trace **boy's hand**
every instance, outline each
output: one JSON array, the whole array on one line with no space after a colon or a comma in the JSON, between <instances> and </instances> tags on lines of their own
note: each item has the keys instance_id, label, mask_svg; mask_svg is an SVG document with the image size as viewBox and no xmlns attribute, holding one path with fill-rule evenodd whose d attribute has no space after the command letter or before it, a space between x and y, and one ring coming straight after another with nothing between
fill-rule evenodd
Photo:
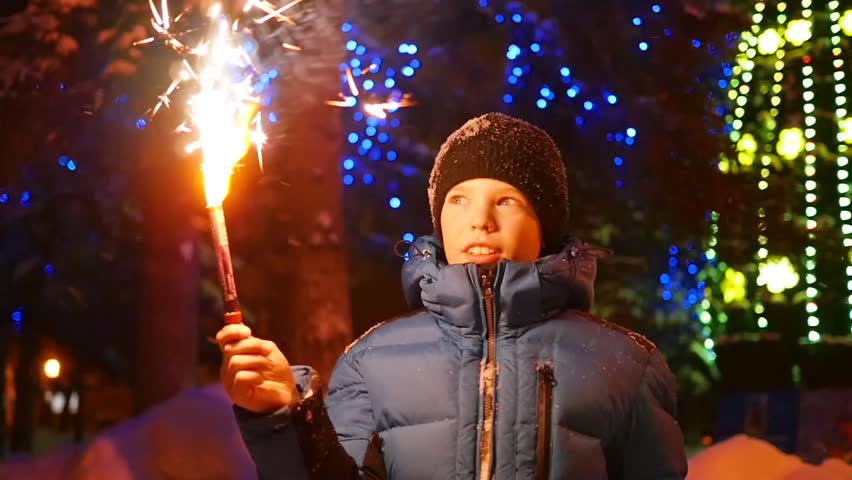
<instances>
[{"instance_id":1,"label":"boy's hand","mask_svg":"<svg viewBox=\"0 0 852 480\"><path fill-rule=\"evenodd\" d=\"M221 377L225 391L236 405L256 413L271 413L283 407L298 403L299 395L289 363L283 354L273 342L251 336L251 330L243 324L231 324L223 327L216 335L216 340L223 354L223 361L221 369Z\"/></svg>"}]
</instances>

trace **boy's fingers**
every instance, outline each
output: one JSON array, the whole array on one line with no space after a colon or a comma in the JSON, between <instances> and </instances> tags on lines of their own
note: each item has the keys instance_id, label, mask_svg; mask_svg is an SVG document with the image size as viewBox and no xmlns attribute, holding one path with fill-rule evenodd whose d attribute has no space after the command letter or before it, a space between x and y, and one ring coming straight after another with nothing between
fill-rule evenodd
<instances>
[{"instance_id":1,"label":"boy's fingers","mask_svg":"<svg viewBox=\"0 0 852 480\"><path fill-rule=\"evenodd\" d=\"M250 354L259 355L267 355L271 352L266 342L266 341L253 337L243 339L225 344L222 348L222 352L227 356Z\"/></svg>"},{"instance_id":2,"label":"boy's fingers","mask_svg":"<svg viewBox=\"0 0 852 480\"><path fill-rule=\"evenodd\" d=\"M230 343L248 338L251 336L251 329L243 324L234 324L230 325L226 325L216 333L216 341L221 348Z\"/></svg>"}]
</instances>

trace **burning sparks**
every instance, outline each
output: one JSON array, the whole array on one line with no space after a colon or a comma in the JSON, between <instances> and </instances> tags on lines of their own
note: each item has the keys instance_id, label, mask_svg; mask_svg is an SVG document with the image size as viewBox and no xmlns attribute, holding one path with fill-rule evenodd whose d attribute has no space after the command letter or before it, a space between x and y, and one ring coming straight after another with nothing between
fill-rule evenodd
<instances>
[{"instance_id":1,"label":"burning sparks","mask_svg":"<svg viewBox=\"0 0 852 480\"><path fill-rule=\"evenodd\" d=\"M182 69L149 112L152 117L163 108L170 108L172 97L188 81L195 86L195 93L187 99L188 119L176 129L181 133L195 133L196 139L187 146L186 151L190 153L201 150L203 158L202 169L208 208L220 206L227 195L232 170L254 144L262 168L262 146L267 138L262 128L260 110L261 100L256 87L261 78L259 55L259 42L253 28L272 22L294 24L294 20L283 14L304 0L294 0L280 7L264 0L246 0L237 19L230 18L219 3L212 4L198 25L186 25L191 12L187 9L172 19L167 0L160 0L159 9L154 0L150 0L151 22L155 35L134 44L149 44L159 40L180 55ZM287 50L300 51L300 47L278 40L277 44ZM276 32L263 35L264 41L277 38Z\"/></svg>"},{"instance_id":2,"label":"burning sparks","mask_svg":"<svg viewBox=\"0 0 852 480\"><path fill-rule=\"evenodd\" d=\"M377 118L383 119L387 118L389 112L394 112L400 108L409 107L417 104L411 98L410 94L402 94L394 93L390 95L390 98L380 100L373 98L369 101L359 102L362 95L358 88L351 69L347 68L345 73L349 94L339 93L340 100L335 100L325 101L328 105L347 108L355 107L360 102L364 111L366 113ZM371 65L363 70L366 72L374 72L379 68L375 65Z\"/></svg>"}]
</instances>

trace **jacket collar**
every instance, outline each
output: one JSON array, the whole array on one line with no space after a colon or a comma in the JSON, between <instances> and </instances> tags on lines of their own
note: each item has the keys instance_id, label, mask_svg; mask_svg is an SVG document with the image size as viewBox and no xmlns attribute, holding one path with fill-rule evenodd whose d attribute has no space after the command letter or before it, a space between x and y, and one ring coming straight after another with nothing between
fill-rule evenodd
<instances>
[{"instance_id":1,"label":"jacket collar","mask_svg":"<svg viewBox=\"0 0 852 480\"><path fill-rule=\"evenodd\" d=\"M502 260L496 265L493 285L496 301L497 329L518 328L541 321L554 314L570 309L588 311L593 303L594 297L593 285L596 274L597 259L605 249L591 246L577 239L568 240L559 253L546 256L534 262L517 262ZM402 269L403 286L410 308L425 307L440 320L466 330L485 331L482 297L481 269L475 264L447 265L442 245L436 237L424 235L410 245L407 260Z\"/></svg>"}]
</instances>

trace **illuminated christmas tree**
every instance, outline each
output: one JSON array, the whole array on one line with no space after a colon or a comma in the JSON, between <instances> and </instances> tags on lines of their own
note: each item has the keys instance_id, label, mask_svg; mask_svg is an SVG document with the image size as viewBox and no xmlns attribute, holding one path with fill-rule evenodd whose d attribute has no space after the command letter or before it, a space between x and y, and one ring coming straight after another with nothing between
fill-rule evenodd
<instances>
[{"instance_id":1,"label":"illuminated christmas tree","mask_svg":"<svg viewBox=\"0 0 852 480\"><path fill-rule=\"evenodd\" d=\"M701 274L708 285L697 313L708 339L705 344L713 357L714 343L746 339L786 339L790 343L814 344L828 340L834 343L848 339L852 325L852 203L850 193L849 145L852 141L852 120L847 110L852 33L852 9L838 1L801 0L796 2L760 1L749 4L752 26L740 34L737 55L719 86L727 89L730 104L726 118L732 154L720 158L719 169L754 185L754 198L734 214L709 216L712 233L703 257L709 262Z\"/></svg>"}]
</instances>

